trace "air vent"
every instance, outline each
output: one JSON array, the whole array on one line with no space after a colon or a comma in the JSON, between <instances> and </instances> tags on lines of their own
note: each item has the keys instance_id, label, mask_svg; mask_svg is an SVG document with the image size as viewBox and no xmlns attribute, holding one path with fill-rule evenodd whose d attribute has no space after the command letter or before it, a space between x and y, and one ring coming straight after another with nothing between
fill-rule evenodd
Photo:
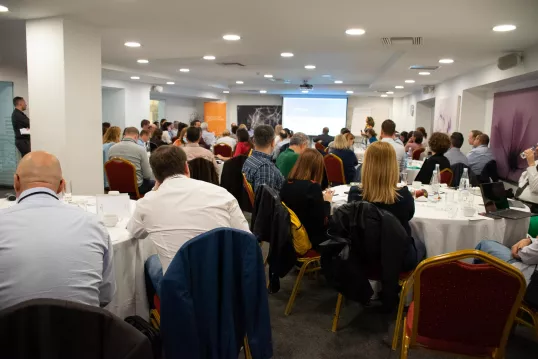
<instances>
[{"instance_id":1,"label":"air vent","mask_svg":"<svg viewBox=\"0 0 538 359\"><path fill-rule=\"evenodd\" d=\"M421 65L414 65L409 67L410 70L429 70L433 71L438 69L439 67L440 66L431 65L433 66Z\"/></svg>"},{"instance_id":2,"label":"air vent","mask_svg":"<svg viewBox=\"0 0 538 359\"><path fill-rule=\"evenodd\" d=\"M421 37L382 37L381 40L383 45L391 46L392 45L422 45L423 43L423 38Z\"/></svg>"},{"instance_id":3,"label":"air vent","mask_svg":"<svg viewBox=\"0 0 538 359\"><path fill-rule=\"evenodd\" d=\"M230 66L234 67L232 66L241 67L245 67L245 65L241 63L235 62L225 62L221 63L218 63L218 65L225 66Z\"/></svg>"}]
</instances>

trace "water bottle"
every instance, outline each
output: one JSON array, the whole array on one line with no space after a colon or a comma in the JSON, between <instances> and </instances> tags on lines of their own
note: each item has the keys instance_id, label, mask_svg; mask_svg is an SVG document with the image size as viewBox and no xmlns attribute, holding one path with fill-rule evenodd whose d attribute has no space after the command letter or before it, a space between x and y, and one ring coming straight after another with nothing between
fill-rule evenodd
<instances>
[{"instance_id":1,"label":"water bottle","mask_svg":"<svg viewBox=\"0 0 538 359\"><path fill-rule=\"evenodd\" d=\"M526 155L525 152L522 152L520 155L520 156L522 159L526 159ZM533 151L535 151L538 146L538 144L536 145L531 147L530 149Z\"/></svg>"},{"instance_id":2,"label":"water bottle","mask_svg":"<svg viewBox=\"0 0 538 359\"><path fill-rule=\"evenodd\" d=\"M412 156L413 158L413 152L412 148L409 148L407 155L407 167L412 167L413 160Z\"/></svg>"},{"instance_id":3,"label":"water bottle","mask_svg":"<svg viewBox=\"0 0 538 359\"><path fill-rule=\"evenodd\" d=\"M470 194L469 189L470 185L469 183L468 168L464 168L464 171L462 176L460 180L459 189L459 198L460 202L466 202L469 200Z\"/></svg>"},{"instance_id":4,"label":"water bottle","mask_svg":"<svg viewBox=\"0 0 538 359\"><path fill-rule=\"evenodd\" d=\"M438 201L440 198L440 189L439 172L437 171L438 165L436 165L436 170L434 170L432 176L430 184L431 184L433 194L430 197L432 201Z\"/></svg>"}]
</instances>

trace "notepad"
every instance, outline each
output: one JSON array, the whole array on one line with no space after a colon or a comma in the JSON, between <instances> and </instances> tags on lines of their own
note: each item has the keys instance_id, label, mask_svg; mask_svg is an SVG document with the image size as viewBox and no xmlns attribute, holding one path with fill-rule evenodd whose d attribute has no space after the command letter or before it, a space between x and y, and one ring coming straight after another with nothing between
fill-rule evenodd
<instances>
[{"instance_id":1,"label":"notepad","mask_svg":"<svg viewBox=\"0 0 538 359\"><path fill-rule=\"evenodd\" d=\"M20 130L20 134L23 135L30 135L30 129L28 128L23 128L21 129Z\"/></svg>"}]
</instances>

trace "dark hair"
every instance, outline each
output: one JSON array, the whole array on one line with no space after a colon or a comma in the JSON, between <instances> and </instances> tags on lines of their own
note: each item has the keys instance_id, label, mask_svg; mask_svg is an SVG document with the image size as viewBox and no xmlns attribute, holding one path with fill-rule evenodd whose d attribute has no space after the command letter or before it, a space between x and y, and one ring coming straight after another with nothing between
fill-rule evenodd
<instances>
[{"instance_id":1,"label":"dark hair","mask_svg":"<svg viewBox=\"0 0 538 359\"><path fill-rule=\"evenodd\" d=\"M323 134L329 134L329 132L330 132L328 127L324 127L322 131Z\"/></svg>"},{"instance_id":2,"label":"dark hair","mask_svg":"<svg viewBox=\"0 0 538 359\"><path fill-rule=\"evenodd\" d=\"M418 144L422 144L424 136L423 135L420 131L415 131L413 135L415 139L415 143Z\"/></svg>"},{"instance_id":3,"label":"dark hair","mask_svg":"<svg viewBox=\"0 0 538 359\"><path fill-rule=\"evenodd\" d=\"M283 131L280 131L279 135L282 140L286 139L288 137L288 133L286 131L282 130Z\"/></svg>"},{"instance_id":4,"label":"dark hair","mask_svg":"<svg viewBox=\"0 0 538 359\"><path fill-rule=\"evenodd\" d=\"M139 135L139 130L135 127L126 127L123 133L124 137L126 135Z\"/></svg>"},{"instance_id":5,"label":"dark hair","mask_svg":"<svg viewBox=\"0 0 538 359\"><path fill-rule=\"evenodd\" d=\"M145 135L149 135L149 131L147 130L143 130L141 131L140 132L140 137Z\"/></svg>"},{"instance_id":6,"label":"dark hair","mask_svg":"<svg viewBox=\"0 0 538 359\"><path fill-rule=\"evenodd\" d=\"M187 130L186 135L188 142L194 143L195 142L199 141L199 140L201 136L201 132L200 128L194 127L189 127Z\"/></svg>"},{"instance_id":7,"label":"dark hair","mask_svg":"<svg viewBox=\"0 0 538 359\"><path fill-rule=\"evenodd\" d=\"M365 133L368 134L370 134L372 137L376 137L377 135L377 134L373 128L368 128L370 129L366 129Z\"/></svg>"},{"instance_id":8,"label":"dark hair","mask_svg":"<svg viewBox=\"0 0 538 359\"><path fill-rule=\"evenodd\" d=\"M153 151L150 158L150 165L156 180L161 183L170 176L185 174L185 170L187 159L185 152L180 147L166 145L165 146L161 146Z\"/></svg>"},{"instance_id":9,"label":"dark hair","mask_svg":"<svg viewBox=\"0 0 538 359\"><path fill-rule=\"evenodd\" d=\"M441 154L441 155L448 151L450 147L451 142L449 137L447 134L439 132L434 132L431 136L429 140L429 146L431 150L437 154Z\"/></svg>"},{"instance_id":10,"label":"dark hair","mask_svg":"<svg viewBox=\"0 0 538 359\"><path fill-rule=\"evenodd\" d=\"M177 128L178 132L181 132L182 129L188 127L190 127L186 124L181 122L177 125Z\"/></svg>"},{"instance_id":11,"label":"dark hair","mask_svg":"<svg viewBox=\"0 0 538 359\"><path fill-rule=\"evenodd\" d=\"M486 134L483 133L478 136L478 139L481 145L483 145L488 146L490 141L489 136Z\"/></svg>"},{"instance_id":12,"label":"dark hair","mask_svg":"<svg viewBox=\"0 0 538 359\"><path fill-rule=\"evenodd\" d=\"M142 129L145 125L146 126L150 125L150 121L146 120L148 119L143 119L141 122L141 127Z\"/></svg>"},{"instance_id":13,"label":"dark hair","mask_svg":"<svg viewBox=\"0 0 538 359\"><path fill-rule=\"evenodd\" d=\"M461 148L464 142L464 138L462 133L458 132L453 132L450 138L452 146L456 148Z\"/></svg>"},{"instance_id":14,"label":"dark hair","mask_svg":"<svg viewBox=\"0 0 538 359\"><path fill-rule=\"evenodd\" d=\"M417 129L416 130L421 132L422 133L424 138L427 138L427 134L425 128L423 127L417 127Z\"/></svg>"},{"instance_id":15,"label":"dark hair","mask_svg":"<svg viewBox=\"0 0 538 359\"><path fill-rule=\"evenodd\" d=\"M168 131L168 127L173 124L169 122L164 122L161 126L161 130L166 131Z\"/></svg>"},{"instance_id":16,"label":"dark hair","mask_svg":"<svg viewBox=\"0 0 538 359\"><path fill-rule=\"evenodd\" d=\"M166 122L168 121L164 118L163 117L160 121L160 124L164 124L162 123Z\"/></svg>"},{"instance_id":17,"label":"dark hair","mask_svg":"<svg viewBox=\"0 0 538 359\"><path fill-rule=\"evenodd\" d=\"M373 127L375 126L375 122L373 118L373 117L368 116L366 119L367 126L368 125Z\"/></svg>"},{"instance_id":18,"label":"dark hair","mask_svg":"<svg viewBox=\"0 0 538 359\"><path fill-rule=\"evenodd\" d=\"M248 132L249 131L243 128L239 128L238 130L237 128L237 138L238 142L248 142L250 137Z\"/></svg>"},{"instance_id":19,"label":"dark hair","mask_svg":"<svg viewBox=\"0 0 538 359\"><path fill-rule=\"evenodd\" d=\"M409 137L409 135L407 131L404 131L400 133L400 137L401 135L404 139L404 141L402 142L406 143L408 141Z\"/></svg>"},{"instance_id":20,"label":"dark hair","mask_svg":"<svg viewBox=\"0 0 538 359\"><path fill-rule=\"evenodd\" d=\"M343 135L347 133L350 133L350 130L346 128L342 128L340 132L341 135Z\"/></svg>"},{"instance_id":21,"label":"dark hair","mask_svg":"<svg viewBox=\"0 0 538 359\"><path fill-rule=\"evenodd\" d=\"M14 97L13 100L13 106L15 106L16 107L20 101L24 100L23 97L17 96L18 97Z\"/></svg>"},{"instance_id":22,"label":"dark hair","mask_svg":"<svg viewBox=\"0 0 538 359\"><path fill-rule=\"evenodd\" d=\"M231 128L231 132L234 134L236 134L238 130L238 126L236 125L232 125Z\"/></svg>"},{"instance_id":23,"label":"dark hair","mask_svg":"<svg viewBox=\"0 0 538 359\"><path fill-rule=\"evenodd\" d=\"M112 125L108 122L103 122L102 125L102 132L103 136L104 136L106 132L111 126Z\"/></svg>"},{"instance_id":24,"label":"dark hair","mask_svg":"<svg viewBox=\"0 0 538 359\"><path fill-rule=\"evenodd\" d=\"M392 136L394 135L396 127L395 123L392 120L388 119L384 121L381 126L382 131L385 135Z\"/></svg>"},{"instance_id":25,"label":"dark hair","mask_svg":"<svg viewBox=\"0 0 538 359\"><path fill-rule=\"evenodd\" d=\"M194 127L196 123L200 122L201 124L201 121L197 119L195 120L193 120L190 124L190 126Z\"/></svg>"},{"instance_id":26,"label":"dark hair","mask_svg":"<svg viewBox=\"0 0 538 359\"><path fill-rule=\"evenodd\" d=\"M160 125L159 121L154 121L153 123L158 129L160 126Z\"/></svg>"},{"instance_id":27,"label":"dark hair","mask_svg":"<svg viewBox=\"0 0 538 359\"><path fill-rule=\"evenodd\" d=\"M267 125L260 125L254 129L254 143L256 148L266 148L270 146L273 142L274 140L274 130L271 126Z\"/></svg>"},{"instance_id":28,"label":"dark hair","mask_svg":"<svg viewBox=\"0 0 538 359\"><path fill-rule=\"evenodd\" d=\"M161 141L162 141L162 137L163 131L161 130L162 129L156 128L153 133L151 140L156 141L154 140Z\"/></svg>"}]
</instances>

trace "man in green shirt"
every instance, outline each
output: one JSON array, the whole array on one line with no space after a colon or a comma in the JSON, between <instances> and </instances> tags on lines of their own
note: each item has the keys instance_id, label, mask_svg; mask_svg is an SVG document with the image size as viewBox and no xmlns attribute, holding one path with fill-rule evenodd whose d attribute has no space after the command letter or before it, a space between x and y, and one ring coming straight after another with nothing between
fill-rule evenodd
<instances>
[{"instance_id":1,"label":"man in green shirt","mask_svg":"<svg viewBox=\"0 0 538 359\"><path fill-rule=\"evenodd\" d=\"M309 146L310 140L308 136L303 133L298 133L294 134L290 141L290 144L288 148L278 156L276 163L277 167L285 178L286 178L293 167L299 156Z\"/></svg>"}]
</instances>

